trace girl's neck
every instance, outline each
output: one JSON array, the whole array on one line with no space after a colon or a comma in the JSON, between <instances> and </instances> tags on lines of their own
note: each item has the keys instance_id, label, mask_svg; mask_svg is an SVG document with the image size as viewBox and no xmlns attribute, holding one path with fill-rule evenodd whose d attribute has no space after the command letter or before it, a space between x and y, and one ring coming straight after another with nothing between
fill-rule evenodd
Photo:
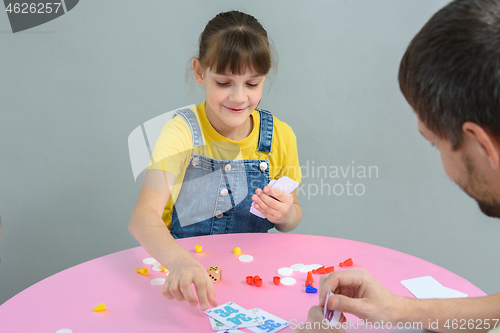
<instances>
[{"instance_id":1,"label":"girl's neck","mask_svg":"<svg viewBox=\"0 0 500 333\"><path fill-rule=\"evenodd\" d=\"M248 137L252 132L254 124L252 115L250 114L244 123L240 126L236 128L228 126L223 122L209 110L206 105L205 112L206 116L211 125L219 134L228 139L235 141L240 141Z\"/></svg>"}]
</instances>

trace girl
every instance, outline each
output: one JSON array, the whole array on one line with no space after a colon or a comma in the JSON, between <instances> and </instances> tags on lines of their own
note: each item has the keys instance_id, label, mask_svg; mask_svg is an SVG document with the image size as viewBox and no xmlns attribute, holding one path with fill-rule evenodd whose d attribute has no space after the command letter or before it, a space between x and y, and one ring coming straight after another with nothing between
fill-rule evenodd
<instances>
[{"instance_id":1,"label":"girl","mask_svg":"<svg viewBox=\"0 0 500 333\"><path fill-rule=\"evenodd\" d=\"M267 32L254 17L237 11L232 11L219 14L208 23L200 36L199 55L191 62L196 82L205 87L206 101L192 108L179 111L163 128L152 155L152 162L148 170L129 224L129 231L153 257L170 271L162 290L167 299L187 300L192 306L200 305L201 310L206 310L209 304L217 306L213 284L204 267L176 242L176 238L213 234L249 232L266 232L273 227L285 233L297 227L302 217L296 190L289 194L267 186L270 180L286 176L300 183L301 178L295 136L290 127L272 116L268 111L256 109L261 99L264 82L272 64ZM250 212L252 201L255 208L266 217L262 218ZM198 301L192 291L191 284L195 285Z\"/></svg>"}]
</instances>

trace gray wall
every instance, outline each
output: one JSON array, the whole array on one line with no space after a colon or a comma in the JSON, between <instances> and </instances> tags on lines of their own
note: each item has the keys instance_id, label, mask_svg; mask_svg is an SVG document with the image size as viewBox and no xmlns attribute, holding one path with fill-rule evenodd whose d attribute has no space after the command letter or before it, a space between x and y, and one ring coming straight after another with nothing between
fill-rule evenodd
<instances>
[{"instance_id":1,"label":"gray wall","mask_svg":"<svg viewBox=\"0 0 500 333\"><path fill-rule=\"evenodd\" d=\"M442 169L438 151L430 147L417 131L415 117L400 93L396 80L399 61L409 41L434 12L448 2L443 0L271 1L119 1L85 0L61 18L24 32L12 34L5 12L0 14L0 211L3 223L0 239L0 303L40 280L69 267L100 256L139 245L128 233L127 226L139 189L134 183L128 155L127 136L136 126L166 111L203 100L204 92L185 78L189 58L195 55L198 37L207 21L220 11L240 9L256 16L272 35L279 57L279 69L261 105L292 126L297 136L300 160L305 175L299 198L305 217L295 232L347 238L384 246L420 257L461 275L488 293L500 292L495 276L500 275L498 238L500 221L482 216L475 203L448 180ZM378 178L372 169L372 178L312 177L312 164L327 167L378 167ZM364 195L328 195L327 188L348 182L364 186ZM315 186L323 185L323 194L315 194Z\"/></svg>"}]
</instances>

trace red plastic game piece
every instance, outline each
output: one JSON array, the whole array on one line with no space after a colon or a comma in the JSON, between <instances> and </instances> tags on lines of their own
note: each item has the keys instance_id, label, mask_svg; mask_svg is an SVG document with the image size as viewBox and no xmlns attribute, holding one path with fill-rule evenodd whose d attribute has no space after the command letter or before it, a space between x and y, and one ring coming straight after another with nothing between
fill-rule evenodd
<instances>
[{"instance_id":1,"label":"red plastic game piece","mask_svg":"<svg viewBox=\"0 0 500 333\"><path fill-rule=\"evenodd\" d=\"M344 261L345 262L339 263L340 268L341 267L346 266L352 266L353 264L353 262L351 258L348 259Z\"/></svg>"},{"instance_id":2,"label":"red plastic game piece","mask_svg":"<svg viewBox=\"0 0 500 333\"><path fill-rule=\"evenodd\" d=\"M325 266L323 266L317 269L316 270L316 274L326 274L326 271Z\"/></svg>"},{"instance_id":3,"label":"red plastic game piece","mask_svg":"<svg viewBox=\"0 0 500 333\"><path fill-rule=\"evenodd\" d=\"M329 266L331 267L326 267L325 269L326 273L329 273L334 272L334 266Z\"/></svg>"},{"instance_id":4,"label":"red plastic game piece","mask_svg":"<svg viewBox=\"0 0 500 333\"><path fill-rule=\"evenodd\" d=\"M247 284L252 285L254 281L254 278L251 276L247 276L246 279Z\"/></svg>"},{"instance_id":5,"label":"red plastic game piece","mask_svg":"<svg viewBox=\"0 0 500 333\"><path fill-rule=\"evenodd\" d=\"M262 282L263 282L262 280L259 276L255 276L254 278L254 282L257 287L258 287L262 286Z\"/></svg>"},{"instance_id":6,"label":"red plastic game piece","mask_svg":"<svg viewBox=\"0 0 500 333\"><path fill-rule=\"evenodd\" d=\"M279 285L280 283L280 277L278 276L274 276L273 278L273 282L275 285Z\"/></svg>"},{"instance_id":7,"label":"red plastic game piece","mask_svg":"<svg viewBox=\"0 0 500 333\"><path fill-rule=\"evenodd\" d=\"M312 276L312 272L310 270L307 274L307 277L305 285L311 285L309 286L313 287L314 280Z\"/></svg>"}]
</instances>

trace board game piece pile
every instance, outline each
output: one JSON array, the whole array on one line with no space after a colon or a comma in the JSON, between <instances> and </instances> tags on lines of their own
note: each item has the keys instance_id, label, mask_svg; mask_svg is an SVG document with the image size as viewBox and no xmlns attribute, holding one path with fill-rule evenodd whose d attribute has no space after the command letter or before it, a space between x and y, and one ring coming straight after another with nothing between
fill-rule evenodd
<instances>
[{"instance_id":1,"label":"board game piece pile","mask_svg":"<svg viewBox=\"0 0 500 333\"><path fill-rule=\"evenodd\" d=\"M270 333L277 332L290 325L290 322L286 321L263 310L258 308L248 310L233 302L228 302L217 307L204 311L209 316L210 324L213 330L223 333L242 333L237 329L245 328L253 332L266 332Z\"/></svg>"}]
</instances>

